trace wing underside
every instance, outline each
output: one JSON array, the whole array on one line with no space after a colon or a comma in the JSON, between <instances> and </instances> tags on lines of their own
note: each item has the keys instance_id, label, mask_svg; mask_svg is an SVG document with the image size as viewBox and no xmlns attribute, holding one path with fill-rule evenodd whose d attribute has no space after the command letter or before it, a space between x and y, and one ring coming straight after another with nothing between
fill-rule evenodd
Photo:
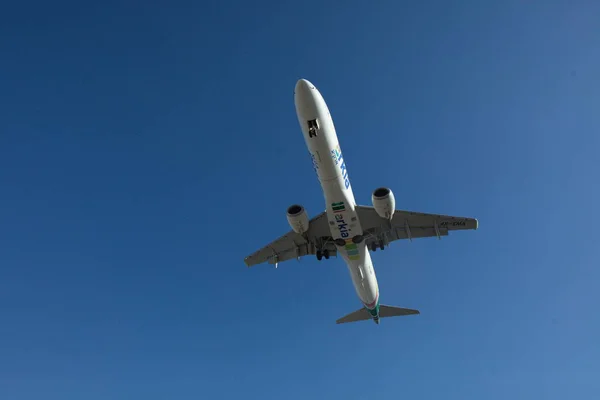
<instances>
[{"instance_id":1,"label":"wing underside","mask_svg":"<svg viewBox=\"0 0 600 400\"><path fill-rule=\"evenodd\" d=\"M378 215L373 207L356 205L356 211L364 232L365 240L370 249L374 243L383 243L387 244L396 240L447 236L450 231L477 229L479 225L477 219L466 217L461 217L438 214L431 214L401 210L396 210L391 221L385 220ZM326 212L322 212L310 220L308 233L301 235L291 230L245 258L245 262L248 267L263 263L274 264L292 259L298 259L307 255L315 255L318 248L327 249L330 256L337 256L337 249L331 236Z\"/></svg>"},{"instance_id":2,"label":"wing underside","mask_svg":"<svg viewBox=\"0 0 600 400\"><path fill-rule=\"evenodd\" d=\"M478 220L474 218L416 212L401 210L396 210L391 221L385 220L378 215L373 207L369 206L356 206L356 210L364 232L368 246L374 242L383 240L386 244L397 240L435 237L439 238L448 235L450 231L461 230L474 230L478 228Z\"/></svg>"},{"instance_id":3,"label":"wing underside","mask_svg":"<svg viewBox=\"0 0 600 400\"><path fill-rule=\"evenodd\" d=\"M323 212L309 221L309 230L303 235L297 234L292 230L243 259L248 267L266 262L270 264L274 264L292 259L299 258L308 255L315 255L318 247L328 250L331 257L337 254L337 249L331 238L328 225L326 212Z\"/></svg>"}]
</instances>

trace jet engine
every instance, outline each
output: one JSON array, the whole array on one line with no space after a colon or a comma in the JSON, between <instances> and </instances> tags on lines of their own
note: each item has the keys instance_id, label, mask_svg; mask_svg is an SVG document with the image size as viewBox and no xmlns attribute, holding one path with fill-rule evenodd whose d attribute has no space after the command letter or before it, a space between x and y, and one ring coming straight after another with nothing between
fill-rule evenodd
<instances>
[{"instance_id":1,"label":"jet engine","mask_svg":"<svg viewBox=\"0 0 600 400\"><path fill-rule=\"evenodd\" d=\"M288 222L291 227L293 231L299 234L303 234L308 231L309 227L309 219L306 211L302 205L295 204L288 207L286 215Z\"/></svg>"},{"instance_id":2,"label":"jet engine","mask_svg":"<svg viewBox=\"0 0 600 400\"><path fill-rule=\"evenodd\" d=\"M388 220L392 219L395 209L395 200L392 190L385 187L381 187L374 190L372 194L372 202L375 210L380 217Z\"/></svg>"}]
</instances>

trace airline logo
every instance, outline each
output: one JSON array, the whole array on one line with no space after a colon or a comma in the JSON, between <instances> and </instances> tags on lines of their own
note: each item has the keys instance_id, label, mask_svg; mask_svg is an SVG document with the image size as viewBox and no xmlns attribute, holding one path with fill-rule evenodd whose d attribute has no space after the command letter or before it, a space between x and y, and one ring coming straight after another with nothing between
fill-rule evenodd
<instances>
[{"instance_id":1,"label":"airline logo","mask_svg":"<svg viewBox=\"0 0 600 400\"><path fill-rule=\"evenodd\" d=\"M348 174L339 145L335 149L331 151L331 155L333 160L334 160L335 165L339 167L340 168L342 177L343 177L344 183L345 188L348 189L350 185Z\"/></svg>"},{"instance_id":2,"label":"airline logo","mask_svg":"<svg viewBox=\"0 0 600 400\"><path fill-rule=\"evenodd\" d=\"M336 224L341 236L346 242L344 246L349 259L352 260L359 260L360 258L359 251L356 245L349 236L351 231L348 227L348 224L345 222L343 212L346 210L344 202L336 202L331 204L332 209L334 213L335 222L332 222L332 224Z\"/></svg>"},{"instance_id":3,"label":"airline logo","mask_svg":"<svg viewBox=\"0 0 600 400\"><path fill-rule=\"evenodd\" d=\"M337 145L337 147L333 150L331 152L331 156L336 166L338 165L338 158L342 157L341 156L341 151L339 145Z\"/></svg>"},{"instance_id":4,"label":"airline logo","mask_svg":"<svg viewBox=\"0 0 600 400\"><path fill-rule=\"evenodd\" d=\"M345 210L345 207L344 202L338 202L336 203L332 203L331 205L334 212L337 213L341 212Z\"/></svg>"},{"instance_id":5,"label":"airline logo","mask_svg":"<svg viewBox=\"0 0 600 400\"><path fill-rule=\"evenodd\" d=\"M339 230L342 237L342 238L346 238L350 237L348 226L349 225L345 222L344 217L342 214L335 214L334 218L337 225L338 230Z\"/></svg>"},{"instance_id":6,"label":"airline logo","mask_svg":"<svg viewBox=\"0 0 600 400\"><path fill-rule=\"evenodd\" d=\"M332 225L335 224L339 231L342 238L346 238L350 237L350 231L344 217L345 206L344 202L337 202L331 204L334 215L334 221L332 221Z\"/></svg>"}]
</instances>

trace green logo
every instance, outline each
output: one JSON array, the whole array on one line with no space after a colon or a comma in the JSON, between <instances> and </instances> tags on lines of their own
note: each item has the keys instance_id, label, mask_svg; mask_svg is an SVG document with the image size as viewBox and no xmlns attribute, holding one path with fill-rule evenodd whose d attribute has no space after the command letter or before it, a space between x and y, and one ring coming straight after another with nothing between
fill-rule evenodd
<instances>
[{"instance_id":1,"label":"green logo","mask_svg":"<svg viewBox=\"0 0 600 400\"><path fill-rule=\"evenodd\" d=\"M332 203L332 208L334 212L339 212L345 210L345 206L343 202L339 202L335 203Z\"/></svg>"}]
</instances>

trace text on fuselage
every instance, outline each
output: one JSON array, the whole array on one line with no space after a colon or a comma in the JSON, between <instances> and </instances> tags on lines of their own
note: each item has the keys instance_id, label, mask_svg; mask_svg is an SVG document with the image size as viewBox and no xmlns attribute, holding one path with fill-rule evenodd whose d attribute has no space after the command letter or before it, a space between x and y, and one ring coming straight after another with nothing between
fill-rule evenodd
<instances>
[{"instance_id":1,"label":"text on fuselage","mask_svg":"<svg viewBox=\"0 0 600 400\"><path fill-rule=\"evenodd\" d=\"M359 251L356 244L349 238L351 229L347 227L343 214L346 210L344 202L341 202L335 202L331 204L334 215L335 222L331 221L330 220L330 224L336 224L341 235L345 240L345 246L346 252L350 260L359 260L360 256Z\"/></svg>"},{"instance_id":2,"label":"text on fuselage","mask_svg":"<svg viewBox=\"0 0 600 400\"><path fill-rule=\"evenodd\" d=\"M312 164L314 170L318 177L318 172L319 166L315 156L316 155L311 152L310 152Z\"/></svg>"},{"instance_id":3,"label":"text on fuselage","mask_svg":"<svg viewBox=\"0 0 600 400\"><path fill-rule=\"evenodd\" d=\"M345 222L344 217L342 214L336 214L334 215L337 225L337 227L340 233L341 237L346 238L350 237L349 231L350 233L350 229L348 228L348 224Z\"/></svg>"},{"instance_id":4,"label":"text on fuselage","mask_svg":"<svg viewBox=\"0 0 600 400\"><path fill-rule=\"evenodd\" d=\"M334 162L336 166L340 167L342 178L343 176L344 184L345 188L348 189L350 185L349 179L348 178L348 174L339 145L338 144L337 148L331 151L331 155Z\"/></svg>"}]
</instances>

